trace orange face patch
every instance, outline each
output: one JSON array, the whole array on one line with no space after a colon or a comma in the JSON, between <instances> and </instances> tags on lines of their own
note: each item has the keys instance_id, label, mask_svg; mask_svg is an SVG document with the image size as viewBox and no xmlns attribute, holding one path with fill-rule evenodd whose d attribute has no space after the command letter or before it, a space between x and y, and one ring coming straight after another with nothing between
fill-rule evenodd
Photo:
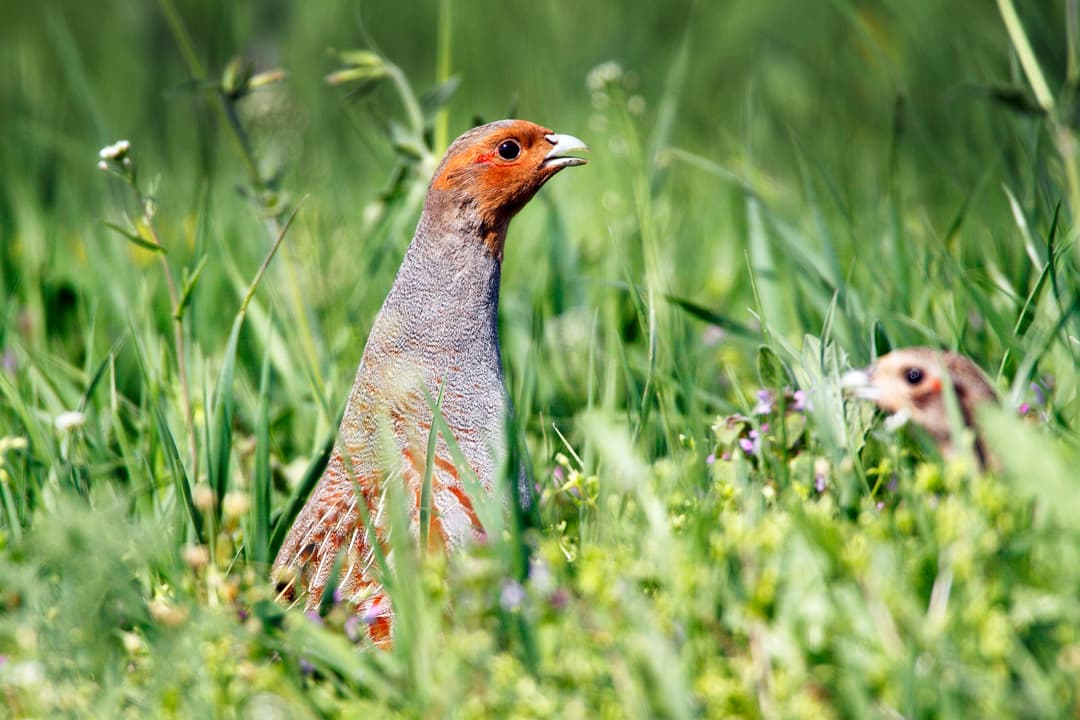
<instances>
[{"instance_id":1,"label":"orange face patch","mask_svg":"<svg viewBox=\"0 0 1080 720\"><path fill-rule=\"evenodd\" d=\"M458 178L468 177L470 166L487 165L486 170L522 166L522 161L530 159L531 150L541 152L541 157L535 158L536 162L525 162L520 172L531 174L537 170L542 160L542 153L546 153L544 137L553 133L550 130L526 121L518 121L508 126L496 128L469 144L458 149L448 156L442 165L432 187L439 190L453 189ZM521 144L522 152L510 161L500 157L497 148L508 139ZM494 181L484 183L489 187L515 178L504 178ZM517 181L527 181L526 177L518 177Z\"/></svg>"}]
</instances>

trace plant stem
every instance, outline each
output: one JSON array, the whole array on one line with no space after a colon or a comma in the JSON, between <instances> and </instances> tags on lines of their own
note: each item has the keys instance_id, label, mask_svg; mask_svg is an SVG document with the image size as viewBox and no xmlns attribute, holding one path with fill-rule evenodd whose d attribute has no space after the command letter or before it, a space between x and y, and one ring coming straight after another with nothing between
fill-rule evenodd
<instances>
[{"instance_id":1,"label":"plant stem","mask_svg":"<svg viewBox=\"0 0 1080 720\"><path fill-rule=\"evenodd\" d=\"M450 70L452 31L452 0L440 0L439 5L437 51L436 85L441 86L449 80ZM449 141L448 132L448 109L444 106L436 112L435 120L433 146L433 151L438 154L444 151Z\"/></svg>"},{"instance_id":2,"label":"plant stem","mask_svg":"<svg viewBox=\"0 0 1080 720\"><path fill-rule=\"evenodd\" d=\"M179 294L165 252L157 252L157 256L165 278L170 301L170 313L173 323L173 334L178 374L180 380L184 414L188 432L188 448L191 458L191 471L189 476L193 482L197 482L199 469L199 457L190 388L186 362L186 351L183 333L183 317L179 310ZM155 227L149 201L132 180L132 186L135 192L146 227L154 244L163 248Z\"/></svg>"}]
</instances>

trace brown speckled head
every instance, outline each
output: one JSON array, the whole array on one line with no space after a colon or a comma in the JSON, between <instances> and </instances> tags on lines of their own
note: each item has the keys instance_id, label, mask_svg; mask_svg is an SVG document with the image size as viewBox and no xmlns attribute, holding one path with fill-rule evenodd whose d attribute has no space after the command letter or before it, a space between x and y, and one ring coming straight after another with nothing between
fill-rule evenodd
<instances>
[{"instance_id":1,"label":"brown speckled head","mask_svg":"<svg viewBox=\"0 0 1080 720\"><path fill-rule=\"evenodd\" d=\"M502 120L477 127L465 133L452 143L433 177L429 191L429 203L442 206L443 211L476 217L480 223L479 233L485 244L500 259L506 227L510 220L548 180L564 168L585 164L586 160L568 154L587 150L585 144L576 137L558 134L537 124L522 120Z\"/></svg>"},{"instance_id":2,"label":"brown speckled head","mask_svg":"<svg viewBox=\"0 0 1080 720\"><path fill-rule=\"evenodd\" d=\"M976 410L980 404L995 401L995 394L992 387L975 364L964 355L925 347L913 347L890 352L866 369L853 371L845 376L844 383L858 397L875 401L887 413L907 413L913 422L924 428L945 452L949 451L950 431L943 394L946 374L951 382L966 426L975 429ZM976 448L981 460L985 460L982 444L978 443Z\"/></svg>"}]
</instances>

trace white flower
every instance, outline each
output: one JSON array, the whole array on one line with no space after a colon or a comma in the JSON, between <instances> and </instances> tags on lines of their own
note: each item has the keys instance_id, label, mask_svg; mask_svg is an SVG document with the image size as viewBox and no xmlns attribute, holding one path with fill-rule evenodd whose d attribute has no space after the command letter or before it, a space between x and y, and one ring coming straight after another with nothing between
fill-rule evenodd
<instances>
[{"instance_id":1,"label":"white flower","mask_svg":"<svg viewBox=\"0 0 1080 720\"><path fill-rule=\"evenodd\" d=\"M61 432L65 432L73 430L84 425L87 419L84 413L77 411L69 411L60 414L54 420L54 424L57 430Z\"/></svg>"},{"instance_id":2,"label":"white flower","mask_svg":"<svg viewBox=\"0 0 1080 720\"><path fill-rule=\"evenodd\" d=\"M11 685L24 687L38 685L44 680L44 669L42 664L37 661L23 661L12 665L7 673L7 680Z\"/></svg>"},{"instance_id":3,"label":"white flower","mask_svg":"<svg viewBox=\"0 0 1080 720\"><path fill-rule=\"evenodd\" d=\"M238 491L226 493L223 503L223 510L226 517L233 518L238 518L244 515L250 509L250 498L246 493Z\"/></svg>"},{"instance_id":4,"label":"white flower","mask_svg":"<svg viewBox=\"0 0 1080 720\"><path fill-rule=\"evenodd\" d=\"M130 142L127 140L120 140L113 144L106 146L99 151L99 156L102 161L113 160L120 160L130 150Z\"/></svg>"},{"instance_id":5,"label":"white flower","mask_svg":"<svg viewBox=\"0 0 1080 720\"><path fill-rule=\"evenodd\" d=\"M588 72L586 79L586 85L588 89L594 92L598 92L604 90L608 85L613 84L621 80L623 75L623 69L617 62L609 61L598 65Z\"/></svg>"},{"instance_id":6,"label":"white flower","mask_svg":"<svg viewBox=\"0 0 1080 720\"><path fill-rule=\"evenodd\" d=\"M182 551L182 558L192 569L200 569L207 566L210 560L209 549L204 545L186 545Z\"/></svg>"},{"instance_id":7,"label":"white flower","mask_svg":"<svg viewBox=\"0 0 1080 720\"><path fill-rule=\"evenodd\" d=\"M108 163L104 160L100 160L97 164L98 169L102 170L103 171L107 171L108 169Z\"/></svg>"},{"instance_id":8,"label":"white flower","mask_svg":"<svg viewBox=\"0 0 1080 720\"><path fill-rule=\"evenodd\" d=\"M204 511L208 511L212 509L215 501L214 494L208 484L199 484L194 488L192 493L193 497L193 502L197 508Z\"/></svg>"}]
</instances>

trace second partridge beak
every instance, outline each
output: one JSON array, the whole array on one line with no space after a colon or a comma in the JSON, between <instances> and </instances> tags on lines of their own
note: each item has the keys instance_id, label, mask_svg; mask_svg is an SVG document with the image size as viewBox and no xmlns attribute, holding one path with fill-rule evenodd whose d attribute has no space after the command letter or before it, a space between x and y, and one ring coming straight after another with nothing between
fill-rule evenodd
<instances>
[{"instance_id":1,"label":"second partridge beak","mask_svg":"<svg viewBox=\"0 0 1080 720\"><path fill-rule=\"evenodd\" d=\"M840 380L841 388L855 398L873 401L880 399L881 391L873 382L874 366L861 369L854 369L844 373Z\"/></svg>"}]
</instances>

